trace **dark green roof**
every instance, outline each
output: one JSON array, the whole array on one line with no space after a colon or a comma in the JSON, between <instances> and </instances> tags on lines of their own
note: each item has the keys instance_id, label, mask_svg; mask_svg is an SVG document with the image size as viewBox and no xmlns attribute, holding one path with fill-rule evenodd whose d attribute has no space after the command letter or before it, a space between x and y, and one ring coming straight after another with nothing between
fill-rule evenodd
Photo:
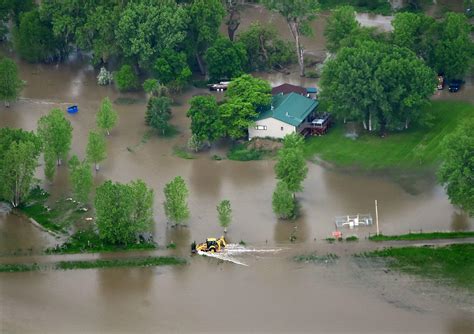
<instances>
[{"instance_id":1,"label":"dark green roof","mask_svg":"<svg viewBox=\"0 0 474 334\"><path fill-rule=\"evenodd\" d=\"M318 106L319 102L295 93L290 93L284 95L280 94L272 96L272 102L273 110L269 109L263 112L259 115L258 120L264 119L272 117L288 124L295 126L299 126L308 115Z\"/></svg>"}]
</instances>

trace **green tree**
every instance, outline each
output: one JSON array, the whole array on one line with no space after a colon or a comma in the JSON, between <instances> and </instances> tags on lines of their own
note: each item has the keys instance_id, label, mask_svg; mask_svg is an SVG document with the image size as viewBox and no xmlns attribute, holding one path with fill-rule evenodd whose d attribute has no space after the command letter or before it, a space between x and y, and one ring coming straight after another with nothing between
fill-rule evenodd
<instances>
[{"instance_id":1,"label":"green tree","mask_svg":"<svg viewBox=\"0 0 474 334\"><path fill-rule=\"evenodd\" d=\"M303 137L295 133L286 136L283 140L283 147L278 153L278 160L275 167L276 178L282 181L286 184L289 191L293 193L303 190L302 184L307 175L308 169L303 153L303 146L304 144Z\"/></svg>"},{"instance_id":2,"label":"green tree","mask_svg":"<svg viewBox=\"0 0 474 334\"><path fill-rule=\"evenodd\" d=\"M206 73L203 65L202 58L208 48L212 45L219 35L219 29L225 14L225 10L222 4L221 0L193 0L189 9L189 14L190 21L188 31L189 32L188 41L193 42L193 50L195 50L195 57L202 74Z\"/></svg>"},{"instance_id":3,"label":"green tree","mask_svg":"<svg viewBox=\"0 0 474 334\"><path fill-rule=\"evenodd\" d=\"M146 114L145 119L146 124L150 126L154 129L158 131L164 136L170 128L169 120L171 119L171 100L167 97L151 97L148 102Z\"/></svg>"},{"instance_id":4,"label":"green tree","mask_svg":"<svg viewBox=\"0 0 474 334\"><path fill-rule=\"evenodd\" d=\"M444 186L449 197L452 203L466 211L470 216L474 216L474 124L474 120L472 117L460 125L452 134L445 139L443 153L442 151L443 162L438 173L439 179Z\"/></svg>"},{"instance_id":5,"label":"green tree","mask_svg":"<svg viewBox=\"0 0 474 334\"><path fill-rule=\"evenodd\" d=\"M341 41L352 33L356 29L360 26L356 19L355 14L354 8L350 6L340 6L334 10L328 20L325 30L324 34L326 38L327 42L327 48L330 52L335 53L339 50Z\"/></svg>"},{"instance_id":6,"label":"green tree","mask_svg":"<svg viewBox=\"0 0 474 334\"><path fill-rule=\"evenodd\" d=\"M116 125L118 117L117 112L113 108L110 99L107 97L102 100L96 119L96 122L98 127L103 130L109 135L112 128Z\"/></svg>"},{"instance_id":7,"label":"green tree","mask_svg":"<svg viewBox=\"0 0 474 334\"><path fill-rule=\"evenodd\" d=\"M407 12L402 12L396 14L392 24L394 28L393 33L393 42L399 46L408 48L424 59L428 64L433 65L434 51L435 51L438 35L438 26L433 18L423 14L418 14Z\"/></svg>"},{"instance_id":8,"label":"green tree","mask_svg":"<svg viewBox=\"0 0 474 334\"><path fill-rule=\"evenodd\" d=\"M273 194L272 199L272 205L274 213L281 219L290 219L296 217L296 203L293 197L292 192L288 189L288 185L283 181L279 181Z\"/></svg>"},{"instance_id":9,"label":"green tree","mask_svg":"<svg viewBox=\"0 0 474 334\"><path fill-rule=\"evenodd\" d=\"M91 167L88 161L84 160L80 162L76 155L73 155L69 162L70 177L72 188L74 198L78 201L82 203L88 203L90 193L92 189L93 183L93 176L91 171Z\"/></svg>"},{"instance_id":10,"label":"green tree","mask_svg":"<svg viewBox=\"0 0 474 334\"><path fill-rule=\"evenodd\" d=\"M462 79L472 64L474 52L474 47L470 37L470 26L465 15L458 13L448 13L442 25L442 30L440 40L435 49L435 55L436 67L438 71L445 74L448 79Z\"/></svg>"},{"instance_id":11,"label":"green tree","mask_svg":"<svg viewBox=\"0 0 474 334\"><path fill-rule=\"evenodd\" d=\"M183 52L177 52L169 50L164 50L161 55L156 61L153 68L156 76L159 80L162 83L174 90L177 91L181 90L189 81L192 75L192 73L187 63L186 54Z\"/></svg>"},{"instance_id":12,"label":"green tree","mask_svg":"<svg viewBox=\"0 0 474 334\"><path fill-rule=\"evenodd\" d=\"M301 36L307 36L312 33L310 23L316 16L319 4L317 0L264 0L263 2L268 9L277 11L284 17L295 41L297 57L300 69L300 75L305 76L304 53L304 48L301 42Z\"/></svg>"},{"instance_id":13,"label":"green tree","mask_svg":"<svg viewBox=\"0 0 474 334\"><path fill-rule=\"evenodd\" d=\"M128 91L133 90L139 87L138 77L131 65L122 65L119 71L114 76L117 87L120 91Z\"/></svg>"},{"instance_id":14,"label":"green tree","mask_svg":"<svg viewBox=\"0 0 474 334\"><path fill-rule=\"evenodd\" d=\"M191 118L191 131L194 136L196 136L199 141L209 141L211 142L223 136L225 132L224 124L222 123L219 111L219 107L214 95L198 95L190 99L190 108L187 113L187 117Z\"/></svg>"},{"instance_id":15,"label":"green tree","mask_svg":"<svg viewBox=\"0 0 474 334\"><path fill-rule=\"evenodd\" d=\"M18 97L23 86L23 82L20 80L16 63L12 60L6 57L0 60L0 99L4 101L5 105L8 107L10 102L15 101Z\"/></svg>"},{"instance_id":16,"label":"green tree","mask_svg":"<svg viewBox=\"0 0 474 334\"><path fill-rule=\"evenodd\" d=\"M100 238L110 244L121 245L125 245L136 242L139 233L151 231L153 222L153 190L149 189L143 181L139 180L128 184L114 183L110 181L105 182L97 188L94 202L96 211L98 229Z\"/></svg>"},{"instance_id":17,"label":"green tree","mask_svg":"<svg viewBox=\"0 0 474 334\"><path fill-rule=\"evenodd\" d=\"M165 198L164 207L165 213L169 221L176 225L182 223L188 219L190 215L187 202L188 195L189 193L185 182L183 178L179 176L177 176L170 182L166 184L164 190Z\"/></svg>"},{"instance_id":18,"label":"green tree","mask_svg":"<svg viewBox=\"0 0 474 334\"><path fill-rule=\"evenodd\" d=\"M218 81L224 79L232 79L242 74L247 63L247 55L244 44L237 42L231 42L228 38L221 37L216 40L212 47L207 50L205 54L205 59L208 66L208 70L211 81Z\"/></svg>"},{"instance_id":19,"label":"green tree","mask_svg":"<svg viewBox=\"0 0 474 334\"><path fill-rule=\"evenodd\" d=\"M248 57L249 67L253 70L268 70L277 67L281 68L296 61L294 46L291 42L287 42L280 39L275 28L271 26L266 26L257 22L251 24L249 29L239 34L238 41L244 44Z\"/></svg>"},{"instance_id":20,"label":"green tree","mask_svg":"<svg viewBox=\"0 0 474 334\"><path fill-rule=\"evenodd\" d=\"M47 115L41 117L38 122L38 133L44 144L45 148L45 155L52 154L57 163L58 167L60 165L62 160L66 159L71 147L72 137L72 131L73 129L70 121L64 117L64 112L56 108L50 111Z\"/></svg>"},{"instance_id":21,"label":"green tree","mask_svg":"<svg viewBox=\"0 0 474 334\"><path fill-rule=\"evenodd\" d=\"M270 84L266 81L262 79L256 78L248 74L245 74L231 81L226 92L226 97L230 100L237 98L241 100L251 104L254 109L260 111L270 106L272 97L271 96L271 88Z\"/></svg>"},{"instance_id":22,"label":"green tree","mask_svg":"<svg viewBox=\"0 0 474 334\"><path fill-rule=\"evenodd\" d=\"M227 228L230 224L232 219L232 212L231 205L229 200L222 200L217 207L218 217L220 226L224 228L224 233L227 233Z\"/></svg>"},{"instance_id":23,"label":"green tree","mask_svg":"<svg viewBox=\"0 0 474 334\"><path fill-rule=\"evenodd\" d=\"M0 184L0 197L5 200L9 201L14 208L20 205L29 192L38 163L39 156L42 148L41 141L34 133L25 131L20 129L0 128L0 178L2 181Z\"/></svg>"},{"instance_id":24,"label":"green tree","mask_svg":"<svg viewBox=\"0 0 474 334\"><path fill-rule=\"evenodd\" d=\"M51 25L46 22L41 22L38 9L22 14L20 21L19 27L15 30L13 35L15 48L21 57L29 62L33 63L52 59L55 55L55 41Z\"/></svg>"},{"instance_id":25,"label":"green tree","mask_svg":"<svg viewBox=\"0 0 474 334\"><path fill-rule=\"evenodd\" d=\"M327 101L329 110L334 113L337 118L359 120L363 122L365 128L372 132L378 123L382 135L387 127L392 128L407 127L410 122L424 123L428 115L422 113L422 106L428 102L436 86L435 73L425 65L423 61L408 49L389 45L379 42L367 41L352 47L342 48L334 59L327 62L323 70L321 81L322 94L321 98Z\"/></svg>"},{"instance_id":26,"label":"green tree","mask_svg":"<svg viewBox=\"0 0 474 334\"><path fill-rule=\"evenodd\" d=\"M186 37L187 20L188 20L184 6L178 6L175 0L144 0L142 1L130 1L122 12L116 30L117 42L126 58L131 60L138 65L143 70L152 70L154 63L165 50L177 50L177 47L183 43Z\"/></svg>"},{"instance_id":27,"label":"green tree","mask_svg":"<svg viewBox=\"0 0 474 334\"><path fill-rule=\"evenodd\" d=\"M87 160L90 162L95 164L95 170L98 171L100 167L99 163L105 159L107 155L106 152L106 143L105 139L103 135L97 132L91 131L89 133L87 146L86 151Z\"/></svg>"},{"instance_id":28,"label":"green tree","mask_svg":"<svg viewBox=\"0 0 474 334\"><path fill-rule=\"evenodd\" d=\"M48 149L46 149L44 153L44 170L45 176L48 181L52 182L53 179L55 174L57 160L56 160L54 152Z\"/></svg>"},{"instance_id":29,"label":"green tree","mask_svg":"<svg viewBox=\"0 0 474 334\"><path fill-rule=\"evenodd\" d=\"M226 101L226 102L219 106L219 112L222 123L225 128L225 132L230 138L235 139L239 139L243 137L247 134L248 127L255 121L258 115L255 109L251 103L239 98L233 98Z\"/></svg>"}]
</instances>

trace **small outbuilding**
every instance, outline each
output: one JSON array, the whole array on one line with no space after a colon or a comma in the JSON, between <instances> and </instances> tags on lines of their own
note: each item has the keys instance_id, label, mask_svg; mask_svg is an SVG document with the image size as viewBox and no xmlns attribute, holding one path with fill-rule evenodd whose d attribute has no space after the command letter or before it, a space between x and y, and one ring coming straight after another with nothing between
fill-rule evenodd
<instances>
[{"instance_id":1,"label":"small outbuilding","mask_svg":"<svg viewBox=\"0 0 474 334\"><path fill-rule=\"evenodd\" d=\"M256 137L283 138L285 135L297 132L300 133L310 126L315 116L315 112L319 104L317 100L311 99L294 92L287 94L279 94L272 97L272 106L267 110L262 112L254 124L248 128L249 136L249 140ZM303 88L305 93L306 95L306 89Z\"/></svg>"},{"instance_id":2,"label":"small outbuilding","mask_svg":"<svg viewBox=\"0 0 474 334\"><path fill-rule=\"evenodd\" d=\"M272 88L272 92L270 93L274 96L275 95L284 94L295 93L304 96L308 95L307 94L307 89L300 86L293 85L291 84L285 83L283 84Z\"/></svg>"}]
</instances>

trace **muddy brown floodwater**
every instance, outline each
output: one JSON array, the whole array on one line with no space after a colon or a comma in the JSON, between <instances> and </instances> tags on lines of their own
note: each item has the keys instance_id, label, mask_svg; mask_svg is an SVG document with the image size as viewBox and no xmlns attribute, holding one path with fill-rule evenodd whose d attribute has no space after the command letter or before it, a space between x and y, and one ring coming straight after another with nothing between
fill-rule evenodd
<instances>
[{"instance_id":1,"label":"muddy brown floodwater","mask_svg":"<svg viewBox=\"0 0 474 334\"><path fill-rule=\"evenodd\" d=\"M230 199L233 209L233 221L227 237L235 242L243 240L251 247L276 247L282 250L276 253L245 255L246 267L205 257L188 258L190 264L180 267L62 271L0 274L0 331L6 333L42 332L47 333L83 332L355 332L473 333L474 298L463 292L444 291L421 280L394 274L385 274L378 268L363 268L349 256L344 256L334 265L299 264L293 261L292 256L313 251L350 253L351 245L327 245L323 239L331 234L335 215L374 213L373 202L378 199L382 231L387 234L407 232L411 230L470 230L474 222L451 206L443 189L430 177L408 175L394 177L340 173L310 163L304 191L298 195L302 208L302 216L294 223L279 222L272 213L271 196L276 183L272 161L237 162L227 160L215 161L210 158L213 154L225 154L219 145L190 161L173 156L173 147L184 145L189 137L189 121L185 116L188 98L207 91L193 88L175 97L177 105L173 107L173 122L181 132L175 138L165 139L154 136L145 143L140 144L147 129L144 123L145 96L134 94L127 95L140 101L130 105L115 105L120 117L118 126L108 139L108 157L95 177L96 185L107 179L123 182L141 178L155 190L155 238L161 246L173 240L179 246L175 253L187 256L190 242L221 233L216 216L216 204L223 199ZM67 115L74 127L72 152L83 158L88 131L95 127L95 114L102 98L109 96L113 101L122 96L111 87L97 87L94 69L79 59L68 64L55 66L20 64L21 78L27 81L22 98L8 109L0 106L0 125L35 130L38 119L55 106L64 110L70 103L79 105L79 114ZM36 229L25 219L13 214L0 214L0 254L10 254L19 248L37 251L56 243L55 239ZM162 206L164 184L179 174L189 185L191 218L188 227L174 228L167 227ZM63 165L52 184L42 183L52 195L52 200L69 193L68 173ZM317 83L277 73L261 75L275 84L287 81L307 86ZM370 227L346 232L363 238L376 229ZM250 21L260 14L250 11L244 18ZM295 243L288 242L292 232L297 238ZM40 166L36 175L42 179L43 171ZM463 98L471 96L460 94L448 96ZM320 50L319 41L311 49Z\"/></svg>"}]
</instances>

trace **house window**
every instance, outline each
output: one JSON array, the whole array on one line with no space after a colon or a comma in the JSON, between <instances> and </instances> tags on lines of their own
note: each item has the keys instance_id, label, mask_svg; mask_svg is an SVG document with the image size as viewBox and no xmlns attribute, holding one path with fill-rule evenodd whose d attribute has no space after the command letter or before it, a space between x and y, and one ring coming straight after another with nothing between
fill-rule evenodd
<instances>
[{"instance_id":1,"label":"house window","mask_svg":"<svg viewBox=\"0 0 474 334\"><path fill-rule=\"evenodd\" d=\"M285 128L281 127L281 131L285 130L283 129Z\"/></svg>"},{"instance_id":2,"label":"house window","mask_svg":"<svg viewBox=\"0 0 474 334\"><path fill-rule=\"evenodd\" d=\"M267 130L267 126L265 125L258 125L254 128L257 130Z\"/></svg>"}]
</instances>

